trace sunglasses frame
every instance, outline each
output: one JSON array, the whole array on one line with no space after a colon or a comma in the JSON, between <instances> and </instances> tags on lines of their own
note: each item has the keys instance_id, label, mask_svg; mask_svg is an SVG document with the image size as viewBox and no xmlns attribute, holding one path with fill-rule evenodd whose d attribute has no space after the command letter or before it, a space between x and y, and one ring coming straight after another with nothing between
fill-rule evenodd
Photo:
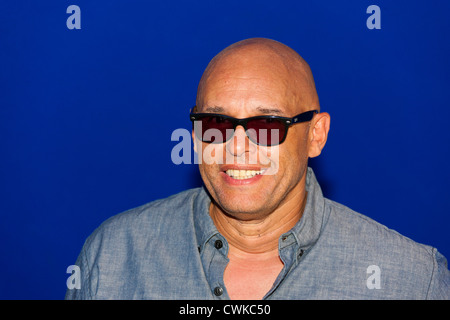
<instances>
[{"instance_id":1,"label":"sunglasses frame","mask_svg":"<svg viewBox=\"0 0 450 320\"><path fill-rule=\"evenodd\" d=\"M287 136L288 128L294 124L306 122L312 120L313 116L318 113L318 110L310 110L297 115L291 118L287 117L283 117L271 115L265 115L239 119L229 116L221 114L211 113L200 113L190 112L190 119L194 126L194 122L206 117L221 117L227 119L231 122L234 132L238 126L242 126L246 132L247 137L254 143L258 145L269 146L275 146L280 144L284 142ZM256 120L259 119L275 119L280 121L284 124L285 128L285 133L283 137L278 144L263 145L257 142L253 141L247 133L247 123L252 120ZM227 139L221 142L217 142L217 144L226 142L231 139L232 136ZM199 137L196 133L196 136L203 142L212 143L208 141L203 141L202 137ZM196 109L196 105L192 110L195 111Z\"/></svg>"}]
</instances>

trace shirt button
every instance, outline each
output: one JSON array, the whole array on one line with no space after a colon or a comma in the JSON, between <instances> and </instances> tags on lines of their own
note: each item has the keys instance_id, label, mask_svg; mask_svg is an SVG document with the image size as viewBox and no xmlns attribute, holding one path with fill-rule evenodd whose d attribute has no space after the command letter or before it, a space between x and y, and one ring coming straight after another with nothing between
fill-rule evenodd
<instances>
[{"instance_id":1,"label":"shirt button","mask_svg":"<svg viewBox=\"0 0 450 320\"><path fill-rule=\"evenodd\" d=\"M214 294L217 296L221 296L223 293L223 289L220 287L215 287L214 290Z\"/></svg>"},{"instance_id":2,"label":"shirt button","mask_svg":"<svg viewBox=\"0 0 450 320\"><path fill-rule=\"evenodd\" d=\"M216 240L214 244L215 248L218 249L222 248L223 246L223 244L221 240Z\"/></svg>"}]
</instances>

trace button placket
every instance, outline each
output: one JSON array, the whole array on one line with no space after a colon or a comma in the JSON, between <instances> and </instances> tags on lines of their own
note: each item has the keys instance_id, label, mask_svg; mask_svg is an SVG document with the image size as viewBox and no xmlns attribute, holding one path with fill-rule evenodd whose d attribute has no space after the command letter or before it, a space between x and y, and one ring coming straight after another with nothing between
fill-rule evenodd
<instances>
[{"instance_id":1,"label":"button placket","mask_svg":"<svg viewBox=\"0 0 450 320\"><path fill-rule=\"evenodd\" d=\"M295 265L299 258L298 257L301 251L298 247L298 243L295 236L291 233L287 233L280 236L279 241L279 254L284 266L282 270L275 281L274 285L270 291L266 294L265 299L271 295L290 272Z\"/></svg>"},{"instance_id":2,"label":"button placket","mask_svg":"<svg viewBox=\"0 0 450 320\"><path fill-rule=\"evenodd\" d=\"M222 300L228 298L224 284L223 280L223 276L226 266L228 263L227 252L228 254L228 245L225 239L219 234L217 234L211 238L208 242L208 250L211 255L211 259L209 263L208 280L214 298Z\"/></svg>"}]
</instances>

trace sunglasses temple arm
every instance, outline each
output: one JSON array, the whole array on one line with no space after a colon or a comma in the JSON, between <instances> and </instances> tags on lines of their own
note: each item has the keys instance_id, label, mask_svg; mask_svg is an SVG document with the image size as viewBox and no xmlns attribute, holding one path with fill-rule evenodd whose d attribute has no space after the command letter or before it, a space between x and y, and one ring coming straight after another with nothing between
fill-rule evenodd
<instances>
[{"instance_id":1,"label":"sunglasses temple arm","mask_svg":"<svg viewBox=\"0 0 450 320\"><path fill-rule=\"evenodd\" d=\"M309 121L313 118L314 114L318 113L318 111L317 110L313 110L306 112L297 116L291 119L293 124L298 123Z\"/></svg>"}]
</instances>

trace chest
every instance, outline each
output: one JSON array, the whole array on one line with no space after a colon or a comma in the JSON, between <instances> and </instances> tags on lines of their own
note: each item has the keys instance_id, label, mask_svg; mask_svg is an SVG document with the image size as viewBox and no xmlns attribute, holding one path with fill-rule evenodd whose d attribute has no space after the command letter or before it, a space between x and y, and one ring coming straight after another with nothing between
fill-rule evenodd
<instances>
[{"instance_id":1,"label":"chest","mask_svg":"<svg viewBox=\"0 0 450 320\"><path fill-rule=\"evenodd\" d=\"M283 267L282 261L278 258L264 261L238 260L231 259L226 268L224 274L224 281L228 294L231 299L246 300L250 299L255 300L262 299L272 286Z\"/></svg>"}]
</instances>

